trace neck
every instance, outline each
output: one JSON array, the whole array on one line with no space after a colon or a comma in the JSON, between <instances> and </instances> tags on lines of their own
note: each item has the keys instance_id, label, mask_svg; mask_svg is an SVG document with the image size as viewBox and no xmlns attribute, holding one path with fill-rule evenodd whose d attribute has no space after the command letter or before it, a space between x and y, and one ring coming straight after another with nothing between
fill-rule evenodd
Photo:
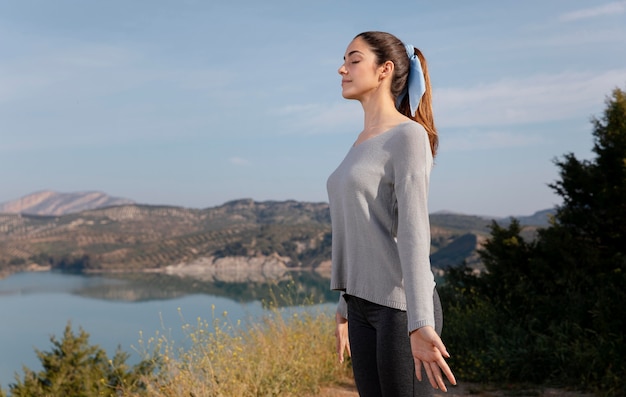
<instances>
[{"instance_id":1,"label":"neck","mask_svg":"<svg viewBox=\"0 0 626 397\"><path fill-rule=\"evenodd\" d=\"M379 96L377 97L369 98L369 100L362 100L361 102L364 112L364 130L376 129L379 127L391 124L397 124L399 119L405 117L397 111L391 97L386 96L384 97Z\"/></svg>"}]
</instances>

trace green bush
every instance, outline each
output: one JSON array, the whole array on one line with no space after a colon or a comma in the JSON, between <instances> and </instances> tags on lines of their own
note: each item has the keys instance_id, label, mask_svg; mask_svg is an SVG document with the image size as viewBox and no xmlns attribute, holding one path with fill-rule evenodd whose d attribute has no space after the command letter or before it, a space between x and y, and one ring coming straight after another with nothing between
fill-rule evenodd
<instances>
[{"instance_id":1,"label":"green bush","mask_svg":"<svg viewBox=\"0 0 626 397\"><path fill-rule=\"evenodd\" d=\"M9 392L11 397L33 397L66 396L78 397L117 396L123 391L128 390L142 391L146 386L142 383L142 377L152 372L152 364L148 360L133 367L128 366L126 362L128 354L118 350L112 359L108 358L106 352L98 346L89 344L89 335L81 328L77 334L72 333L71 325L69 322L64 331L63 337L60 341L53 335L50 339L54 347L48 352L35 350L43 369L36 372L24 366L24 376L20 379L16 374L16 382L9 385Z\"/></svg>"},{"instance_id":2,"label":"green bush","mask_svg":"<svg viewBox=\"0 0 626 397\"><path fill-rule=\"evenodd\" d=\"M452 363L460 378L472 381L555 383L594 391L600 395L617 396L626 394L623 377L626 373L626 345L625 340L626 318L626 192L626 94L617 88L610 97L603 118L593 120L596 159L580 161L571 154L556 162L560 169L560 180L550 186L563 198L564 204L558 208L550 226L539 230L535 240L528 242L523 239L521 226L514 218L506 228L492 222L490 237L479 252L486 269L485 273L478 275L463 267L449 272L441 292L446 317L445 338L453 356Z\"/></svg>"}]
</instances>

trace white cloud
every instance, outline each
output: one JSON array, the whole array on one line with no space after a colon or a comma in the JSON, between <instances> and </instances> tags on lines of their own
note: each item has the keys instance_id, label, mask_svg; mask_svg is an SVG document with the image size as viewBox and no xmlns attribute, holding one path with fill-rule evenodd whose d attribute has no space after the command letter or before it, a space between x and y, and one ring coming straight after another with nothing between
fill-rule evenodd
<instances>
[{"instance_id":1,"label":"white cloud","mask_svg":"<svg viewBox=\"0 0 626 397\"><path fill-rule=\"evenodd\" d=\"M593 18L603 16L620 14L626 12L626 1L621 1L617 2L608 3L604 5L596 7L588 8L570 12L560 15L559 20L567 22Z\"/></svg>"},{"instance_id":2,"label":"white cloud","mask_svg":"<svg viewBox=\"0 0 626 397\"><path fill-rule=\"evenodd\" d=\"M321 105L317 104L291 104L285 106L281 108L276 109L273 113L284 116L289 116L293 115L297 116L303 112L308 113L314 113L320 110Z\"/></svg>"},{"instance_id":3,"label":"white cloud","mask_svg":"<svg viewBox=\"0 0 626 397\"><path fill-rule=\"evenodd\" d=\"M227 113L212 110L236 102L237 91L224 88L232 82L233 72L218 66L160 64L146 54L129 46L67 40L37 38L25 44L20 56L9 57L0 64L0 116L2 120L0 151L38 149L49 147L62 147L124 143L134 140L179 139L185 136L194 136L215 130L216 121Z\"/></svg>"},{"instance_id":4,"label":"white cloud","mask_svg":"<svg viewBox=\"0 0 626 397\"><path fill-rule=\"evenodd\" d=\"M566 72L555 74L542 74L519 79L507 79L466 88L437 89L434 94L436 107L435 112L437 124L445 127L461 127L507 125L513 125L560 120L592 116L595 111L602 106L603 100L614 88L619 87L626 81L626 69L616 69L601 73L581 72Z\"/></svg>"},{"instance_id":5,"label":"white cloud","mask_svg":"<svg viewBox=\"0 0 626 397\"><path fill-rule=\"evenodd\" d=\"M479 130L469 130L462 133L458 133L442 136L442 147L446 151L469 151L499 149L517 147L524 147L537 145L545 140L540 136L527 133L521 134L508 131L496 130L489 131Z\"/></svg>"},{"instance_id":6,"label":"white cloud","mask_svg":"<svg viewBox=\"0 0 626 397\"><path fill-rule=\"evenodd\" d=\"M288 119L287 123L288 127L285 131L296 133L303 133L318 134L343 132L348 129L352 132L362 124L363 115L362 110L358 102L346 100L342 102L326 103L302 104L288 105L278 109L275 109L272 113Z\"/></svg>"},{"instance_id":7,"label":"white cloud","mask_svg":"<svg viewBox=\"0 0 626 397\"><path fill-rule=\"evenodd\" d=\"M146 51L133 48L131 43L123 45L43 38L36 38L26 43L19 57L5 59L0 66L0 103L33 99L41 103L48 97L53 104L66 97L90 99L98 98L113 93L139 93L146 91L146 87L159 89L174 87L187 91L200 91L224 100L225 92L230 95L231 90L223 89L232 83L236 73L224 66L199 67L163 65Z\"/></svg>"},{"instance_id":8,"label":"white cloud","mask_svg":"<svg viewBox=\"0 0 626 397\"><path fill-rule=\"evenodd\" d=\"M96 95L118 89L124 89L131 85L144 81L147 77L139 73L133 74L122 72L137 61L137 56L129 50L123 48L105 45L91 45L69 48L56 48L52 51L31 54L12 62L4 62L0 75L0 101L6 102L31 98L52 98L53 103L62 97L70 95L83 97Z\"/></svg>"},{"instance_id":9,"label":"white cloud","mask_svg":"<svg viewBox=\"0 0 626 397\"><path fill-rule=\"evenodd\" d=\"M551 74L540 74L523 78L494 81L463 88L447 88L435 90L434 96L435 110L435 120L439 128L462 128L466 130L476 130L488 127L492 130L508 130L503 127L583 118L587 120L601 109L604 99L614 88L622 86L626 81L626 69L615 69L600 73L584 72L566 72ZM357 101L344 101L326 104L297 104L275 109L272 113L286 119L287 133L330 133L353 132L362 126L362 110ZM506 132L501 133L493 132L474 133L447 144L458 150L481 147L525 146L537 143L536 138L528 137L521 138L514 134Z\"/></svg>"},{"instance_id":10,"label":"white cloud","mask_svg":"<svg viewBox=\"0 0 626 397\"><path fill-rule=\"evenodd\" d=\"M321 132L335 132L337 127L339 127L356 124L354 123L362 124L363 112L357 101L345 101L323 106L322 106L316 111L311 120L311 124Z\"/></svg>"},{"instance_id":11,"label":"white cloud","mask_svg":"<svg viewBox=\"0 0 626 397\"><path fill-rule=\"evenodd\" d=\"M248 160L244 158L235 156L228 159L229 163L230 163L237 166L247 166L251 164L252 163Z\"/></svg>"}]
</instances>

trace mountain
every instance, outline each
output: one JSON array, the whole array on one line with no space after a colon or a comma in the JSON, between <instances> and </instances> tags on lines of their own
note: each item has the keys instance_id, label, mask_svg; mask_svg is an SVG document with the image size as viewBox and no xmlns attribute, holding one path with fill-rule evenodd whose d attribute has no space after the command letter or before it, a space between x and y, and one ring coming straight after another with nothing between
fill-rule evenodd
<instances>
[{"instance_id":1,"label":"mountain","mask_svg":"<svg viewBox=\"0 0 626 397\"><path fill-rule=\"evenodd\" d=\"M141 205L134 204L102 208L58 216L48 216L21 214L0 214L0 269L9 272L42 266L66 271L89 272L134 272L138 271L185 272L235 268L243 272L251 270L266 272L277 272L283 268L317 267L329 257L330 241L328 237L330 230L329 205L322 203L303 203L294 201L258 203L247 199L228 202L221 206L199 210L177 207ZM222 271L219 277L226 277Z\"/></svg>"},{"instance_id":2,"label":"mountain","mask_svg":"<svg viewBox=\"0 0 626 397\"><path fill-rule=\"evenodd\" d=\"M536 211L533 215L529 216L525 216L515 217L519 220L521 225L535 225L543 227L546 227L550 225L550 222L554 215L555 215L556 211L555 209L545 209L547 210Z\"/></svg>"},{"instance_id":3,"label":"mountain","mask_svg":"<svg viewBox=\"0 0 626 397\"><path fill-rule=\"evenodd\" d=\"M492 220L496 220L500 226L505 226L510 223L512 218L517 219L521 225L537 226L542 227L546 227L550 225L550 221L557 211L553 208L538 211L531 215L524 216L495 217L476 215L468 215L457 213L450 211L440 211L430 214L431 223L434 219L439 223L447 223L446 219L451 219L453 224L457 227L488 231L485 225L485 221L490 225ZM463 225L458 224L459 219L464 219Z\"/></svg>"},{"instance_id":4,"label":"mountain","mask_svg":"<svg viewBox=\"0 0 626 397\"><path fill-rule=\"evenodd\" d=\"M289 269L314 268L327 275L330 263L330 218L328 204L285 201L256 202L249 199L235 200L213 208L195 209L167 206L138 205L127 199L111 197L101 192L62 193L43 191L0 205L0 274L40 267L82 272L122 272L149 271L210 276L221 281L249 281L282 274ZM489 236L489 227L493 219L505 227L512 218L498 218L441 212L431 214L431 262L435 270L443 270L463 263L480 270L482 266L477 251ZM538 227L545 227L554 210L544 210L527 217L516 217L524 227L523 236L532 240Z\"/></svg>"},{"instance_id":5,"label":"mountain","mask_svg":"<svg viewBox=\"0 0 626 397\"><path fill-rule=\"evenodd\" d=\"M3 203L0 203L0 213L16 213L38 215L64 215L81 211L111 206L130 204L135 203L131 200L122 198L112 197L102 192L94 191L67 193L60 193L47 190L30 194L15 200Z\"/></svg>"},{"instance_id":6,"label":"mountain","mask_svg":"<svg viewBox=\"0 0 626 397\"><path fill-rule=\"evenodd\" d=\"M315 269L321 274L328 274L330 266L330 218L328 204L291 201L272 201L260 202L244 199L228 202L220 206L203 209L132 204L117 205L52 216L18 213L0 213L0 274L39 268L47 268L79 272L152 272L209 277L215 280L248 282L276 276L292 269ZM476 250L488 239L491 220L486 217L447 213L431 214L431 262L435 270L443 270L465 262L478 270L481 266ZM108 204L116 201L86 199L107 196L89 192L61 195L57 193L34 195L31 201L24 199L22 208L38 208L52 212L79 208L79 203ZM523 233L531 239L539 225L525 225ZM545 214L537 217L537 222L544 222ZM49 199L47 207L42 204Z\"/></svg>"}]
</instances>

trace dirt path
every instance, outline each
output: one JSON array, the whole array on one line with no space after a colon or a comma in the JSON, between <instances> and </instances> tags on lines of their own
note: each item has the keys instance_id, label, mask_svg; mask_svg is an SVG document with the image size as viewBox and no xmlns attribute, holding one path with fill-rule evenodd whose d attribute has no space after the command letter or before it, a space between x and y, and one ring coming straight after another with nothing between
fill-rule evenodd
<instances>
[{"instance_id":1,"label":"dirt path","mask_svg":"<svg viewBox=\"0 0 626 397\"><path fill-rule=\"evenodd\" d=\"M525 397L592 397L592 394L585 394L574 391L568 391L563 389L537 386L533 387L498 388L494 386L489 386L470 383L461 383L455 387L449 387L447 393L440 391L435 391L435 396L457 397L464 396L493 397L504 397L508 396ZM346 383L336 386L323 388L318 395L320 397L359 397L354 384L347 381Z\"/></svg>"}]
</instances>

